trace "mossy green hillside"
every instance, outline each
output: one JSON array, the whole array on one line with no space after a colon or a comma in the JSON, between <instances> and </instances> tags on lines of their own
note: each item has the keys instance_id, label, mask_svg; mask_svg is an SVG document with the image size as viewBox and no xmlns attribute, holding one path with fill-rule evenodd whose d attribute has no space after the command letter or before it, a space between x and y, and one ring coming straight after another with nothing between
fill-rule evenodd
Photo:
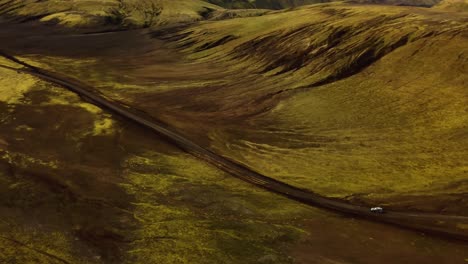
<instances>
[{"instance_id":1,"label":"mossy green hillside","mask_svg":"<svg viewBox=\"0 0 468 264\"><path fill-rule=\"evenodd\" d=\"M88 62L45 58L52 69L84 79L109 96L136 107L173 126L185 135L223 155L229 156L265 174L330 196L343 197L360 194L371 203L385 197L404 195L463 195L466 189L465 136L466 112L467 18L459 13L406 7L362 6L332 3L270 13L259 17L203 22L163 38L174 41L170 45L182 49L189 61L169 59L181 56L168 50L169 57L155 51L143 55L134 50L134 55ZM141 35L147 43L152 43L151 37Z\"/></svg>"},{"instance_id":2,"label":"mossy green hillside","mask_svg":"<svg viewBox=\"0 0 468 264\"><path fill-rule=\"evenodd\" d=\"M291 0L293 1L287 0L208 0L206 1L216 5L221 6L228 8L241 9L255 9L259 8L270 9L277 9L290 8L299 6L303 5L319 3L323 2L327 2L329 1L313 0Z\"/></svg>"},{"instance_id":3,"label":"mossy green hillside","mask_svg":"<svg viewBox=\"0 0 468 264\"><path fill-rule=\"evenodd\" d=\"M2 247L0 262L11 263L62 263L66 261L70 263L101 263L105 257L112 259L119 255L117 251L113 252L114 256L106 255L115 243L103 241L96 245L92 242L100 239L99 233L106 235L118 233L120 227L118 223L127 217L121 211L127 204L128 195L117 187L119 181L113 164L118 164L119 148L106 153L110 146L115 148L116 130L106 124L110 117L97 108L84 102L76 95L63 89L46 83L24 73L1 69L0 76L2 81L1 94L10 96L1 99L0 152L1 203L0 240ZM28 87L23 89L23 84L16 79L24 80ZM101 230L95 238L94 230Z\"/></svg>"},{"instance_id":4,"label":"mossy green hillside","mask_svg":"<svg viewBox=\"0 0 468 264\"><path fill-rule=\"evenodd\" d=\"M434 260L443 262L464 260L465 246L428 238L390 227L356 221L318 210L267 192L240 181L161 141L156 135L117 118L108 116L97 107L81 101L79 97L63 89L33 78L34 85L26 90L16 90L15 102L1 102L2 112L0 129L2 152L0 175L0 212L4 216L0 222L1 244L0 260L5 262L38 263L64 263L58 259L73 263L285 263L341 262L345 259L361 259L366 263L413 259L419 264ZM96 123L111 118L113 126L108 132L95 135ZM13 80L26 77L14 71L4 71L1 77ZM399 234L390 240L368 239L383 233ZM348 244L367 248L365 257ZM1 88L9 91L17 83L12 81ZM390 254L399 254L391 258L381 251L385 246ZM97 63L94 59L86 63ZM389 240L393 248L388 249Z\"/></svg>"},{"instance_id":5,"label":"mossy green hillside","mask_svg":"<svg viewBox=\"0 0 468 264\"><path fill-rule=\"evenodd\" d=\"M272 196L262 191L254 191L248 185L230 178L226 175L221 175L217 169L212 168L187 155L168 156L149 152L128 158L125 166L129 182L122 186L136 196L134 216L141 225L141 229L136 234L137 238L128 252L130 259L135 263L147 261L151 263L240 263L255 263L264 256L273 255L277 263L289 263L293 261L283 252L308 233L298 227L295 220L306 212L302 206Z\"/></svg>"},{"instance_id":6,"label":"mossy green hillside","mask_svg":"<svg viewBox=\"0 0 468 264\"><path fill-rule=\"evenodd\" d=\"M31 77L31 85L26 89L14 89L14 100L6 99L0 103L2 110L0 132L1 143L0 176L1 185L0 226L1 261L29 263L152 263L256 263L263 258L273 259L275 263L289 263L293 259L287 253L307 234L298 219L317 213L301 205L262 191L251 189L249 185L233 179L162 142L154 135L132 126L124 129L112 118L113 126L97 133L103 120L109 120L109 116L95 106L82 102L78 96L61 88ZM6 91L18 85L14 80L29 76L10 70L0 71L3 80L11 80L0 87Z\"/></svg>"},{"instance_id":7,"label":"mossy green hillside","mask_svg":"<svg viewBox=\"0 0 468 264\"><path fill-rule=\"evenodd\" d=\"M5 17L10 17L19 21L38 20L47 24L56 24L71 28L86 28L96 30L102 28L143 27L148 21L147 12L152 10L153 6L160 7L162 12L151 19L152 24L147 26L193 21L203 19L202 15L207 9L214 10L222 8L199 0L147 0L141 1L131 0L81 1L77 0L67 1L40 1L34 0L16 1L2 0L0 3L0 13ZM117 13L121 17L114 17ZM118 12L111 12L114 10Z\"/></svg>"},{"instance_id":8,"label":"mossy green hillside","mask_svg":"<svg viewBox=\"0 0 468 264\"><path fill-rule=\"evenodd\" d=\"M438 5L434 6L435 9L451 11L462 12L468 12L468 1L464 0L442 0Z\"/></svg>"},{"instance_id":9,"label":"mossy green hillside","mask_svg":"<svg viewBox=\"0 0 468 264\"><path fill-rule=\"evenodd\" d=\"M265 174L328 195L342 197L357 194L373 196L390 196L410 193L424 195L455 194L464 195L467 164L464 160L467 142L464 133L468 116L465 107L467 100L466 82L468 21L462 14L435 11L401 7L355 6L335 3L318 6L303 7L293 11L275 13L259 17L212 22L206 22L181 32L185 37L178 42L190 58L206 61L223 61L232 68L248 69L257 75L255 89L244 88L245 94L234 88L198 95L184 104L193 102L193 109L199 109L197 101L207 105L214 98L215 111L194 114L202 116L216 113L245 114L249 118L238 124L223 125L210 131L211 146L218 152L236 159ZM252 104L262 102L266 98L276 105L263 113L251 116L239 109L251 109L258 111ZM190 106L185 108L187 116L193 117ZM218 42L229 35L229 41Z\"/></svg>"}]
</instances>

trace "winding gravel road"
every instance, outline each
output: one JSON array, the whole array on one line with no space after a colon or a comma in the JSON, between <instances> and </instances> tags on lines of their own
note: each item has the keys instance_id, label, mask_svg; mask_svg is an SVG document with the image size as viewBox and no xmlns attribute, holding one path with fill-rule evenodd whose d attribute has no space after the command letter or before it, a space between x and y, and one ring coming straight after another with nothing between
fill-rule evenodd
<instances>
[{"instance_id":1,"label":"winding gravel road","mask_svg":"<svg viewBox=\"0 0 468 264\"><path fill-rule=\"evenodd\" d=\"M0 55L24 67L19 69L0 65L1 67L32 75L49 82L62 86L85 98L96 105L109 110L149 129L162 136L183 150L221 169L242 180L267 190L306 204L332 210L336 212L359 217L374 221L387 223L430 234L461 240L468 242L468 216L463 216L406 212L401 212L386 210L382 213L374 213L367 207L355 205L336 199L324 197L309 190L299 188L263 175L239 163L200 146L165 126L135 113L129 108L106 98L101 95L88 85L70 77L32 66L0 50Z\"/></svg>"}]
</instances>

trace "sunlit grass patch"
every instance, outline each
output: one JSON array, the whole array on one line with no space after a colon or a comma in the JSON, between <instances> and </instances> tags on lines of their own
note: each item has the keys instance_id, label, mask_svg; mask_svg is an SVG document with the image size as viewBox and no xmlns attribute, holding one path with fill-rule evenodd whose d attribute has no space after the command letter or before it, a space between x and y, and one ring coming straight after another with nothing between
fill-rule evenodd
<instances>
[{"instance_id":1,"label":"sunlit grass patch","mask_svg":"<svg viewBox=\"0 0 468 264\"><path fill-rule=\"evenodd\" d=\"M260 191L252 189L246 184L233 179L226 178L215 169L202 163L187 155L165 155L149 152L131 157L126 161L126 176L130 182L121 185L136 197L135 217L141 226L136 236L139 238L128 252L129 258L134 261L145 259L150 262L181 263L235 263L260 259L266 255L272 255L279 261L289 261L282 251L298 242L305 233L293 223L287 224L280 222L289 218L292 222L297 216L305 213L301 206ZM273 198L276 203L269 203Z\"/></svg>"},{"instance_id":2,"label":"sunlit grass patch","mask_svg":"<svg viewBox=\"0 0 468 264\"><path fill-rule=\"evenodd\" d=\"M16 72L9 69L0 68L0 101L9 104L19 103L24 96L24 94L34 88L37 82L37 79L27 74L21 73Z\"/></svg>"}]
</instances>

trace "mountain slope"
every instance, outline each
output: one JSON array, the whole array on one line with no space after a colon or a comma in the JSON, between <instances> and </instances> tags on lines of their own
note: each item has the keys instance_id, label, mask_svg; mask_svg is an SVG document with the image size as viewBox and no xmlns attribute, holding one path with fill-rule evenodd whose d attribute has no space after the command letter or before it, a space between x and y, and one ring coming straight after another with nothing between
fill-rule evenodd
<instances>
[{"instance_id":1,"label":"mountain slope","mask_svg":"<svg viewBox=\"0 0 468 264\"><path fill-rule=\"evenodd\" d=\"M278 9L293 8L305 5L321 3L334 2L338 2L340 1L320 0L205 0L211 3L228 8L255 8L274 9ZM439 3L441 0L350 0L345 2L351 3L370 4L388 5L407 6L412 6L431 7Z\"/></svg>"},{"instance_id":2,"label":"mountain slope","mask_svg":"<svg viewBox=\"0 0 468 264\"><path fill-rule=\"evenodd\" d=\"M321 194L355 203L405 211L465 215L468 211L467 144L468 22L465 13L423 8L327 3L287 10L265 12L263 16L216 21L202 21L179 27L83 34L73 28L55 27L33 22L16 24L0 19L0 49L37 66L79 79L107 97L125 105L140 115L147 115L178 131L195 142L228 158L232 158L264 174ZM8 68L0 68L0 248L0 262L16 263L84 263L228 263L406 263L463 263L468 251L466 243L441 239L384 225L342 216L303 205L244 183L167 143L164 139L91 104L64 88ZM14 68L19 66L1 57L0 64ZM22 17L34 21L42 17ZM457 228L466 230L465 223Z\"/></svg>"},{"instance_id":3,"label":"mountain slope","mask_svg":"<svg viewBox=\"0 0 468 264\"><path fill-rule=\"evenodd\" d=\"M330 2L327 0L207 0L207 1L216 5L222 6L226 8L247 8L280 9L294 7L310 4L320 3L325 2Z\"/></svg>"},{"instance_id":4,"label":"mountain slope","mask_svg":"<svg viewBox=\"0 0 468 264\"><path fill-rule=\"evenodd\" d=\"M37 57L52 69L85 79L98 87L103 87L107 95L123 101L178 129L187 136L224 155L240 161L262 173L323 194L339 197L362 194L370 204L384 197L388 200L392 197L431 195L451 211L463 205L443 202L453 195L463 195L466 176L464 170L467 164L461 157L466 154L466 118L467 42L468 20L464 14L410 7L370 6L331 3L303 7L290 11L273 12L259 17L201 22L182 29L164 29L152 34L172 47L183 51L189 62L174 66L173 62L159 62L160 53L130 53L112 59L112 63L103 62L70 64L52 56L57 50L46 50L52 55ZM147 37L140 37L142 43L148 43ZM118 89L113 86L133 89Z\"/></svg>"},{"instance_id":5,"label":"mountain slope","mask_svg":"<svg viewBox=\"0 0 468 264\"><path fill-rule=\"evenodd\" d=\"M141 1L133 0L82 1L76 0L67 1L33 0L18 1L16 0L0 0L0 15L7 17L16 17L16 20L22 21L37 20L51 24L58 24L70 27L82 27L93 28L105 26L111 26L118 27L120 22L128 22L132 26L142 26L145 22L145 12L151 11L153 5L161 9L161 14L154 18L154 24L162 24L182 22L199 20L203 18L202 13L208 9L213 10L222 9L219 7L200 0L145 0ZM114 18L115 15L123 16L120 18Z\"/></svg>"},{"instance_id":6,"label":"mountain slope","mask_svg":"<svg viewBox=\"0 0 468 264\"><path fill-rule=\"evenodd\" d=\"M434 7L437 9L452 11L467 12L468 12L468 1L466 0L444 0Z\"/></svg>"},{"instance_id":7,"label":"mountain slope","mask_svg":"<svg viewBox=\"0 0 468 264\"><path fill-rule=\"evenodd\" d=\"M466 154L462 147L468 144L465 131L468 116L465 106L468 98L466 89L468 57L468 20L465 15L399 7L332 5L304 7L294 11L214 23L206 22L180 33L179 45L193 58L205 61L226 62L229 67L257 74L255 85L214 91L193 96L175 104L160 102L171 109L177 105L185 105L180 115L195 118L248 118L248 122L238 126L229 125L209 135L213 146L220 152L246 164L268 175L275 175L280 179L324 193L344 196L359 193L372 193L377 196L407 193L462 193L465 187L450 184L454 181L462 183L466 178L463 168L467 165L460 156ZM189 123L181 130L197 131ZM167 92L166 99L172 94L183 96L184 92ZM212 110L200 111L202 105L210 105Z\"/></svg>"}]
</instances>

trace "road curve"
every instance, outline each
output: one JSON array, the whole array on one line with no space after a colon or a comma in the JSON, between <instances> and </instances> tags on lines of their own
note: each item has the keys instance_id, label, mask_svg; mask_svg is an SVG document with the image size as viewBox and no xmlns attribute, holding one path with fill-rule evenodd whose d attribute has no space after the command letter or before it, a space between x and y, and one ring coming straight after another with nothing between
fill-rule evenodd
<instances>
[{"instance_id":1,"label":"road curve","mask_svg":"<svg viewBox=\"0 0 468 264\"><path fill-rule=\"evenodd\" d=\"M263 175L237 162L204 148L157 122L134 113L127 107L108 99L101 95L88 85L70 77L32 66L0 50L0 55L24 67L19 69L6 66L2 67L35 76L49 82L62 86L101 107L111 111L151 130L162 136L183 150L197 157L242 180L250 183L269 191L306 204L323 208L348 215L356 216L370 220L395 225L413 230L468 242L468 216L463 216L436 214L430 214L410 212L400 212L387 210L383 213L376 213L370 212L370 208L351 204L338 199L328 198L317 194L309 190L299 188Z\"/></svg>"}]
</instances>

